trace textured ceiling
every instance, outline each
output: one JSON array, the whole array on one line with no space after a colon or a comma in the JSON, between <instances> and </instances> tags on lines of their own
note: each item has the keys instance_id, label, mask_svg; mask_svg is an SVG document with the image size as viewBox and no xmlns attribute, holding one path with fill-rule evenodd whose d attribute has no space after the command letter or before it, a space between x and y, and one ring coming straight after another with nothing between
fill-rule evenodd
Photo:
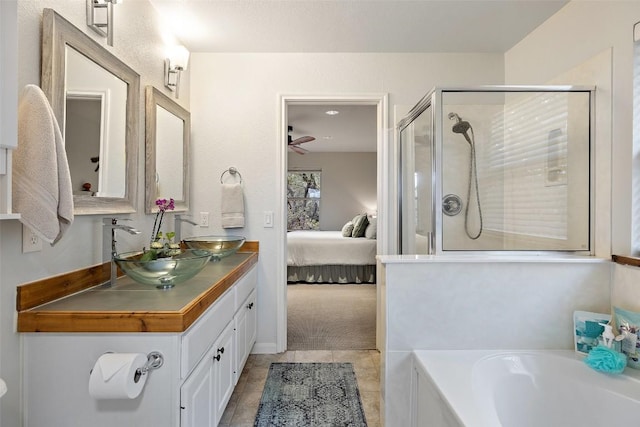
<instances>
[{"instance_id":1,"label":"textured ceiling","mask_svg":"<svg viewBox=\"0 0 640 427\"><path fill-rule=\"evenodd\" d=\"M150 0L171 31L193 52L443 52L504 53L566 4L568 0L373 0ZM317 139L302 146L311 151L340 151L363 152L376 150L376 126L375 106L343 106L334 108L341 111L341 115L330 117L324 114L328 106L292 106L289 110L289 124L294 127L293 138L305 135L313 136Z\"/></svg>"},{"instance_id":2,"label":"textured ceiling","mask_svg":"<svg viewBox=\"0 0 640 427\"><path fill-rule=\"evenodd\" d=\"M300 145L305 149L312 152L376 152L376 123L377 117L376 106L350 105L293 105L288 107L288 123L294 130L290 133L293 139L303 136L313 136L316 140ZM339 111L338 115L327 115L326 111Z\"/></svg>"},{"instance_id":3,"label":"textured ceiling","mask_svg":"<svg viewBox=\"0 0 640 427\"><path fill-rule=\"evenodd\" d=\"M505 52L568 2L564 0L422 0L405 1L385 0L233 0L150 0L176 36L193 52L493 52Z\"/></svg>"}]
</instances>

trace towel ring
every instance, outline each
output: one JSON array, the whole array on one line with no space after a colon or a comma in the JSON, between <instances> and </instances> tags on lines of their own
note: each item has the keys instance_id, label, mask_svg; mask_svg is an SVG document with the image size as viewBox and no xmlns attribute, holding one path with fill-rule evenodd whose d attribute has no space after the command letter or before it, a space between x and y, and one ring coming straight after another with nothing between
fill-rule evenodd
<instances>
[{"instance_id":1,"label":"towel ring","mask_svg":"<svg viewBox=\"0 0 640 427\"><path fill-rule=\"evenodd\" d=\"M239 171L234 167L230 167L222 173L220 179L221 184L223 183L223 179L224 175L228 172L230 175L234 176L237 174L240 180L240 183L242 183L242 177Z\"/></svg>"}]
</instances>

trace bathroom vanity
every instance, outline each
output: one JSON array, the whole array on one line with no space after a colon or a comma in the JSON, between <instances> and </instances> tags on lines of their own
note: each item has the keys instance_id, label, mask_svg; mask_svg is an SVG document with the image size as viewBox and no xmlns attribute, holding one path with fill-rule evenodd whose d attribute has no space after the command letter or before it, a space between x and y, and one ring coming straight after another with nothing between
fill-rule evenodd
<instances>
[{"instance_id":1,"label":"bathroom vanity","mask_svg":"<svg viewBox=\"0 0 640 427\"><path fill-rule=\"evenodd\" d=\"M116 425L204 427L217 425L220 420L256 338L256 291L258 250L255 244L255 251L237 253L207 266L198 276L169 290L164 291L136 283L127 277L119 277L115 286L99 285L26 309L26 301L38 300L34 295L44 284L36 282L18 287L18 331L24 333L24 358L25 426L112 426ZM139 353L149 354L154 351L161 352L164 362L160 368L150 371L142 393L136 399L97 400L90 396L88 389L90 372L98 358L106 352ZM54 288L74 285L69 280L61 280Z\"/></svg>"}]
</instances>

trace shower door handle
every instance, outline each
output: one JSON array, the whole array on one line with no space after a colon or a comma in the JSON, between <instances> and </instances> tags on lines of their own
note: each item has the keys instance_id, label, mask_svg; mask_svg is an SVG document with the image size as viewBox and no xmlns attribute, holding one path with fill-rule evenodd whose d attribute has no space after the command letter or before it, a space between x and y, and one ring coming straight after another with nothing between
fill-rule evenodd
<instances>
[{"instance_id":1,"label":"shower door handle","mask_svg":"<svg viewBox=\"0 0 640 427\"><path fill-rule=\"evenodd\" d=\"M428 232L426 233L427 235L427 255L433 255L434 253L434 233L432 232Z\"/></svg>"}]
</instances>

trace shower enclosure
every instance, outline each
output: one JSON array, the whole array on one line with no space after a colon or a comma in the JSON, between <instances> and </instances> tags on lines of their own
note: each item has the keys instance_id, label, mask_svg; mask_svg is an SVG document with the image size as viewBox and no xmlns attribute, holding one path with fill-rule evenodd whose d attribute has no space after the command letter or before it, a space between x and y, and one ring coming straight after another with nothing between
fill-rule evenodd
<instances>
[{"instance_id":1,"label":"shower enclosure","mask_svg":"<svg viewBox=\"0 0 640 427\"><path fill-rule=\"evenodd\" d=\"M422 98L398 124L400 154L399 199L399 250L401 254L438 254L450 251L564 251L591 254L593 249L592 145L594 106L594 88L569 86L482 86L469 88L435 88Z\"/></svg>"}]
</instances>

